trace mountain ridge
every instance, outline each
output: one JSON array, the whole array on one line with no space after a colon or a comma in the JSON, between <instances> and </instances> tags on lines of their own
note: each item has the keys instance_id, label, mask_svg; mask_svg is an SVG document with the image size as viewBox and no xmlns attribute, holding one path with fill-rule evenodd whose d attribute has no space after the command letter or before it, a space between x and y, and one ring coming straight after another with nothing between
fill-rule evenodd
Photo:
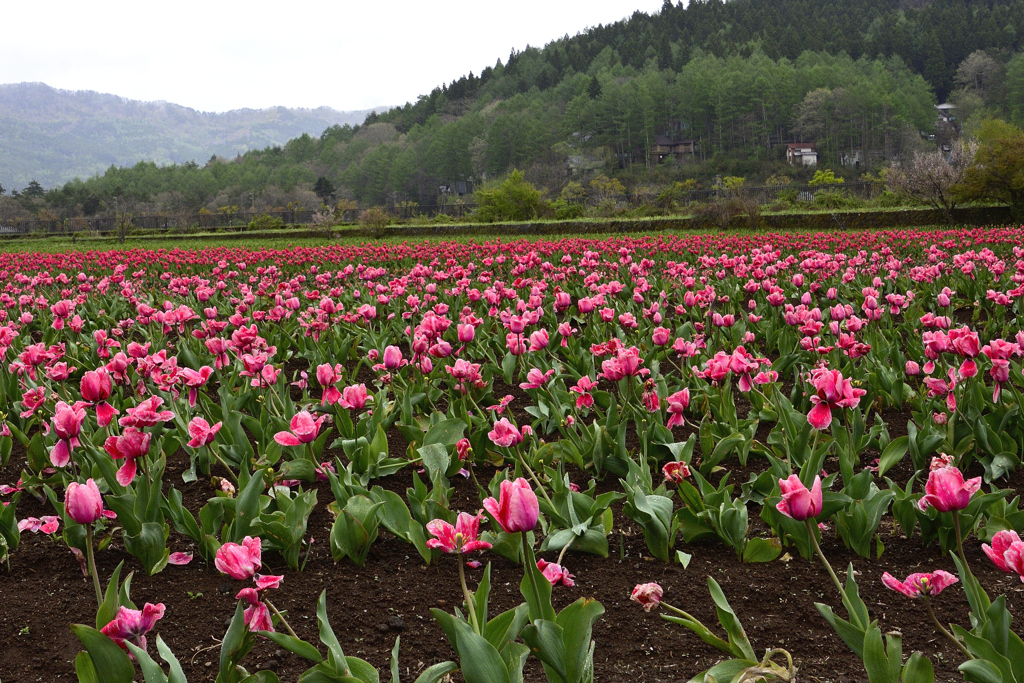
<instances>
[{"instance_id":1,"label":"mountain ridge","mask_svg":"<svg viewBox=\"0 0 1024 683\"><path fill-rule=\"evenodd\" d=\"M144 101L96 91L59 89L40 82L0 83L0 185L10 188L24 187L33 178L48 188L75 178L86 178L103 172L111 166L130 166L143 160L161 164L203 162L213 156L232 157L256 149L282 144L305 133L317 136L330 126L361 123L369 112L386 110L386 107L354 111L339 111L329 107L307 108L272 107L261 109L243 108L222 112L206 112L163 100Z\"/></svg>"}]
</instances>

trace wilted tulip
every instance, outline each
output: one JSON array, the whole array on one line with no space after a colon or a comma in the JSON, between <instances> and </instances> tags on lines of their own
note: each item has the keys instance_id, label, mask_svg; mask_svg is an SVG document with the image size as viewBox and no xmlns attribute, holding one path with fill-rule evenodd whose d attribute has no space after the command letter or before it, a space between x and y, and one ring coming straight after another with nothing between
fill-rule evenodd
<instances>
[{"instance_id":1,"label":"wilted tulip","mask_svg":"<svg viewBox=\"0 0 1024 683\"><path fill-rule=\"evenodd\" d=\"M102 633L112 639L117 645L126 650L125 641L130 642L140 648L146 649L146 639L145 634L152 630L158 620L163 617L165 610L164 603L154 605L147 602L142 610L129 609L123 606L120 607L115 618L101 629Z\"/></svg>"},{"instance_id":2,"label":"wilted tulip","mask_svg":"<svg viewBox=\"0 0 1024 683\"><path fill-rule=\"evenodd\" d=\"M909 575L902 583L886 571L882 576L882 582L887 587L913 599L922 596L930 596L938 594L947 587L958 582L958 578L943 570L938 570L931 573L916 573Z\"/></svg>"},{"instance_id":3,"label":"wilted tulip","mask_svg":"<svg viewBox=\"0 0 1024 683\"><path fill-rule=\"evenodd\" d=\"M633 590L630 597L631 600L638 603L648 612L656 608L660 605L663 595L663 590L661 586L655 582L643 584L637 584Z\"/></svg>"},{"instance_id":4,"label":"wilted tulip","mask_svg":"<svg viewBox=\"0 0 1024 683\"><path fill-rule=\"evenodd\" d=\"M215 564L217 570L238 580L243 580L253 577L262 565L261 558L261 539L246 536L241 545L231 542L225 543L216 551Z\"/></svg>"}]
</instances>

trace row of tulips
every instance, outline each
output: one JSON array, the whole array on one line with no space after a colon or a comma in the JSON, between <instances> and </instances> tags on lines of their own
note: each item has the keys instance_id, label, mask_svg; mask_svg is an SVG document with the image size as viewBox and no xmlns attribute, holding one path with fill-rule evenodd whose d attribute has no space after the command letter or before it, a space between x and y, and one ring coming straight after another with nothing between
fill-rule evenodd
<instances>
[{"instance_id":1,"label":"row of tulips","mask_svg":"<svg viewBox=\"0 0 1024 683\"><path fill-rule=\"evenodd\" d=\"M813 519L833 525L840 540L866 558L883 551L876 531L889 510L904 532L952 552L973 536L999 548L1022 515L999 483L1019 465L1024 429L1020 414L1024 337L1015 322L1024 288L1022 229L970 231L756 236L701 236L472 244L390 245L283 251L220 250L0 256L0 359L0 389L9 407L0 430L0 461L6 464L18 442L26 460L20 480L1 487L0 556L15 552L22 530L56 533L83 558L103 602L93 556L120 528L125 547L151 575L196 553L217 566L222 550L259 542L297 571L309 549L305 527L318 493L308 485L327 480L334 496L333 558L363 563L380 527L415 546L425 562L486 549L524 565L529 620L551 619L541 588L573 581L563 562L567 551L607 555L615 502L642 529L652 555L667 562L687 557L676 545L717 536L747 562L774 560L788 544L808 558L821 555ZM258 579L239 599L246 629L269 633L277 618ZM472 478L481 503L476 513L451 511L449 478L461 472ZM185 508L179 488L202 478L213 477L219 491L200 511ZM426 473L402 498L371 483L411 465ZM14 519L22 492L50 501L57 514L48 519ZM540 516L516 522L500 505L529 489ZM974 467L983 473L957 494L970 501L960 508L944 507L951 478ZM732 461L744 466L754 457L766 467L746 483L715 476ZM486 640L484 621L464 581L469 628ZM163 482L167 459L189 459L183 483ZM759 508L772 536L750 537L749 514ZM171 524L193 542L188 550L167 547ZM597 479L618 477L622 492L596 493ZM884 476L903 466L918 473L898 485ZM438 617L456 652L461 627ZM485 487L477 475L493 465L498 472ZM559 552L557 561L535 560L536 550ZM591 481L586 490L568 480L576 471ZM388 444L400 438L408 448L397 458ZM913 416L905 425L892 420L906 408Z\"/></svg>"}]
</instances>

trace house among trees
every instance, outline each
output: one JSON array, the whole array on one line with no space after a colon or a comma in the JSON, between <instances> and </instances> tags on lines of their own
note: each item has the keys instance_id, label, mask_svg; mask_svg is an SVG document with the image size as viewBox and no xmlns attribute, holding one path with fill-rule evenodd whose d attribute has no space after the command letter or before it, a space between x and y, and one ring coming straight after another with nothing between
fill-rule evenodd
<instances>
[{"instance_id":1,"label":"house among trees","mask_svg":"<svg viewBox=\"0 0 1024 683\"><path fill-rule=\"evenodd\" d=\"M656 135L652 151L657 157L658 163L662 163L667 158L671 156L676 162L681 163L692 161L694 158L696 141L691 139L676 139L667 135Z\"/></svg>"},{"instance_id":2,"label":"house among trees","mask_svg":"<svg viewBox=\"0 0 1024 683\"><path fill-rule=\"evenodd\" d=\"M938 117L940 122L948 123L955 120L954 111L957 107L955 105L948 103L945 103L934 106L938 113Z\"/></svg>"},{"instance_id":3,"label":"house among trees","mask_svg":"<svg viewBox=\"0 0 1024 683\"><path fill-rule=\"evenodd\" d=\"M799 165L807 167L817 165L817 151L814 143L787 143L786 152L786 159L789 164L794 165Z\"/></svg>"}]
</instances>

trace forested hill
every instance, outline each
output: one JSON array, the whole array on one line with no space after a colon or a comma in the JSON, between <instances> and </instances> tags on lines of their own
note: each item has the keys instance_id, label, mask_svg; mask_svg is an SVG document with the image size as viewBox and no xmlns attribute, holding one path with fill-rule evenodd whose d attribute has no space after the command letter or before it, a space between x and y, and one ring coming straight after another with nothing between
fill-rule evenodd
<instances>
[{"instance_id":1,"label":"forested hill","mask_svg":"<svg viewBox=\"0 0 1024 683\"><path fill-rule=\"evenodd\" d=\"M344 112L325 107L314 109L292 109L281 107L260 110L243 109L220 113L208 113L165 102L143 102L95 92L59 90L41 83L0 84L0 183L9 187L24 187L33 178L46 187L103 172L112 165L123 166L145 160L163 164L206 161L213 155L232 157L239 153L283 143L304 133L318 134L331 125L361 123L368 111Z\"/></svg>"},{"instance_id":2,"label":"forested hill","mask_svg":"<svg viewBox=\"0 0 1024 683\"><path fill-rule=\"evenodd\" d=\"M898 56L932 86L939 100L945 100L955 86L955 74L962 61L975 50L1014 52L1024 49L1024 3L1019 0L751 0L691 0L683 6L666 0L660 12L651 16L637 11L630 18L550 42L544 48L513 52L503 68L485 67L476 77L472 73L451 84L436 88L429 96L370 120L389 121L403 131L442 109L448 101L478 94L492 79L502 82L493 91L505 97L535 87L544 90L557 84L569 74L587 72L597 59L641 70L654 62L660 69L680 69L696 55L748 56L756 49L771 59L796 59L805 51L845 54L854 59Z\"/></svg>"},{"instance_id":3,"label":"forested hill","mask_svg":"<svg viewBox=\"0 0 1024 683\"><path fill-rule=\"evenodd\" d=\"M319 202L314 185L323 199L356 201L362 206L453 201L438 190L497 179L516 167L555 198L572 179L586 186L598 175L614 176L630 190L649 190L687 180L709 183L718 175L743 176L756 183L774 175L798 179L814 170L786 164L786 143L814 143L818 164L852 178L884 167L895 158L935 146L993 116L1024 125L1024 0L690 0L685 7L668 3L651 16L638 12L624 20L520 51L390 111L369 114L361 125L330 126L318 137L306 135L229 160L216 160L203 166L140 164L50 192L46 202L66 213L103 205L103 197L131 194L155 206L201 207L311 205ZM939 127L935 105L948 100L957 106L954 125ZM659 153L658 139L674 143L670 154Z\"/></svg>"}]
</instances>

